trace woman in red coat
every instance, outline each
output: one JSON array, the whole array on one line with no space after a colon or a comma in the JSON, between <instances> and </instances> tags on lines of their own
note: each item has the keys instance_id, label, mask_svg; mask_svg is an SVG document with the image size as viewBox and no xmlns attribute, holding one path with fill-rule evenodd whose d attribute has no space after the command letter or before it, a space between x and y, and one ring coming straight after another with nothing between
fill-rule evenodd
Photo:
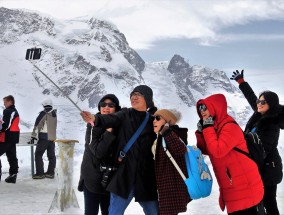
<instances>
[{"instance_id":1,"label":"woman in red coat","mask_svg":"<svg viewBox=\"0 0 284 215\"><path fill-rule=\"evenodd\" d=\"M154 143L152 147L152 151L154 155L155 163L155 173L157 185L159 200L159 215L176 215L181 212L185 212L187 209L187 204L189 203L190 199L186 186L182 178L166 154L162 145L162 138L164 138L168 150L179 166L184 174L187 175L185 160L186 147L183 143L187 144L187 128L179 128L176 124L180 114L176 111L165 109L161 109L155 112L153 124L154 128L154 132L157 133L157 139ZM180 138L182 139L184 143L181 142Z\"/></svg>"},{"instance_id":2,"label":"woman in red coat","mask_svg":"<svg viewBox=\"0 0 284 215\"><path fill-rule=\"evenodd\" d=\"M263 211L263 206L262 201L264 193L263 184L256 163L248 157L234 150L233 148L237 147L247 152L248 151L242 130L234 121L235 121L231 116L227 114L227 103L224 95L220 94L216 94L197 101L197 111L200 119L196 133L197 141L197 146L201 149L203 153L209 155L219 187L220 194L219 199L219 205L223 212L226 206L228 215L251 215L262 214L257 212L259 210Z\"/></svg>"}]
</instances>

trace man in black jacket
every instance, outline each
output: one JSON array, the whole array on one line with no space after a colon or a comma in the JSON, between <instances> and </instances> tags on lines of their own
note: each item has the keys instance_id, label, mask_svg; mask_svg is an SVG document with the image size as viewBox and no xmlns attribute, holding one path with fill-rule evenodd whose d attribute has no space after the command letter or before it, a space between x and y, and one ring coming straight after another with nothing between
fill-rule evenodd
<instances>
[{"instance_id":1,"label":"man in black jacket","mask_svg":"<svg viewBox=\"0 0 284 215\"><path fill-rule=\"evenodd\" d=\"M10 95L3 98L5 108L3 112L2 127L0 130L0 156L2 156L5 152L10 166L9 172L9 176L4 180L8 183L16 183L16 181L18 170L18 161L16 153L16 145L19 141L20 130L19 127L19 116L18 112L15 107L15 101L13 96L11 95ZM1 160L0 161L0 180L1 178L2 173L1 168L2 170Z\"/></svg>"},{"instance_id":2,"label":"man in black jacket","mask_svg":"<svg viewBox=\"0 0 284 215\"><path fill-rule=\"evenodd\" d=\"M154 162L151 151L151 147L156 137L156 135L153 130L153 119L150 118L142 132L131 147L124 158L121 162L117 161L117 170L113 176L107 188L107 190L111 192L111 198L109 211L109 215L122 215L133 198L142 206L145 213L151 215L157 215L158 213L157 191L154 170ZM82 112L81 115L86 122L93 121L96 126L106 128L113 127L117 127L118 131L116 135L116 142L118 149L115 156L118 158L120 152L124 147L146 117L146 110L152 114L156 111L153 101L153 93L151 88L145 85L141 85L139 86L135 87L130 96L131 104L132 108L124 108L117 113L105 115L95 115L95 116L88 112Z\"/></svg>"}]
</instances>

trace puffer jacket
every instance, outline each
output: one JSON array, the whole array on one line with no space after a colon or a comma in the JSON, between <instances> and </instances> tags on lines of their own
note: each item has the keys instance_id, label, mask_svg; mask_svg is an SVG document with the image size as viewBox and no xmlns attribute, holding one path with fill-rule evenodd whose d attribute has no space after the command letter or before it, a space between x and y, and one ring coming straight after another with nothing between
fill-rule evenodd
<instances>
[{"instance_id":1,"label":"puffer jacket","mask_svg":"<svg viewBox=\"0 0 284 215\"><path fill-rule=\"evenodd\" d=\"M114 144L115 137L114 132L110 132L106 131L106 129L98 127L92 127L88 122L87 126L85 138L85 149L81 166L81 172L79 184L78 189L79 191L83 191L83 183L87 189L92 193L109 195L109 192L106 192L105 187L103 187L101 183L103 178L102 177L104 173L101 170L101 166L112 168L114 165L113 156L113 152L116 147ZM112 174L113 172L109 173Z\"/></svg>"},{"instance_id":2,"label":"puffer jacket","mask_svg":"<svg viewBox=\"0 0 284 215\"><path fill-rule=\"evenodd\" d=\"M228 213L246 209L255 206L262 200L264 193L263 184L256 163L246 156L234 150L233 148L237 147L247 152L248 151L242 130L237 124L233 123L234 119L227 114L227 103L223 94L216 94L204 99L202 99L197 102L197 112L199 104L205 104L214 120L214 126L205 128L203 129L202 133L196 132L197 140L197 146L201 149L203 153L209 155L219 187L220 194L219 201L220 208L224 210L226 206ZM201 119L202 118L199 112L198 113Z\"/></svg>"},{"instance_id":3,"label":"puffer jacket","mask_svg":"<svg viewBox=\"0 0 284 215\"><path fill-rule=\"evenodd\" d=\"M263 115L257 112L257 106L256 102L255 102L257 98L254 92L250 86L247 82L242 82L239 86L244 95L255 112L254 113L249 120L246 126L245 131L250 131L254 128L256 128L256 132L261 140L267 155L265 159L264 165L261 172L263 182L265 186L272 186L278 184L282 181L283 175L283 167L282 160L278 151L277 147L280 133L280 129L284 129L284 107L280 106L275 112Z\"/></svg>"}]
</instances>

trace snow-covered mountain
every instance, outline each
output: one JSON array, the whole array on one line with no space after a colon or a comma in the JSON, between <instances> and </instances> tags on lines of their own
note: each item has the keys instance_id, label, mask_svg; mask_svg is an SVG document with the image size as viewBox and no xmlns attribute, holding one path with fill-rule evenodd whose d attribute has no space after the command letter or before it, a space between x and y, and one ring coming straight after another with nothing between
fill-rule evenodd
<instances>
[{"instance_id":1,"label":"snow-covered mountain","mask_svg":"<svg viewBox=\"0 0 284 215\"><path fill-rule=\"evenodd\" d=\"M91 17L82 17L70 20L58 20L41 13L24 10L12 10L1 7L0 12L0 98L10 94L14 95L21 120L21 128L23 132L31 131L35 119L41 109L41 102L47 97L53 98L54 106L58 111L58 139L77 139L81 143L75 145L74 176L74 189L77 185L84 146L85 124L80 117L79 112L32 64L36 65L55 82L84 110L96 113L98 100L106 93L115 93L121 101L122 106L130 106L129 94L136 85L147 84L153 89L155 105L159 108L175 108L182 113L181 125L189 128L189 141L191 145L195 144L194 131L198 120L195 107L197 101L214 93L223 93L227 98L229 107L228 111L241 125L245 123L251 112L247 102L239 91L230 81L224 72L204 66L197 65L181 56L175 55L167 62L146 63L129 45L124 35L113 24ZM20 170L16 185L1 183L1 198L10 203L1 205L2 214L46 214L56 190L56 181L30 181L30 152L28 147L17 147ZM203 214L214 213L223 214L218 207L218 187L215 179L213 191L210 197L190 203L188 207L189 214ZM41 47L43 52L40 60L31 62L25 60L26 49L36 47ZM133 201L125 214L143 214L142 209ZM81 209L70 214L83 214L83 194L76 191ZM280 203L284 200L283 183L280 185L277 197ZM4 156L1 156L5 178L8 174L8 164ZM284 148L280 145L280 154L283 155ZM0 118L2 113L3 104L0 104ZM279 204L281 212L283 212L283 204ZM44 161L46 164L48 158L44 157ZM205 203L209 207L202 207Z\"/></svg>"},{"instance_id":2,"label":"snow-covered mountain","mask_svg":"<svg viewBox=\"0 0 284 215\"><path fill-rule=\"evenodd\" d=\"M228 98L229 112L241 124L247 120L250 109L239 90L233 86L224 72L198 65L190 65L189 61L178 55L173 56L169 62L146 63L129 45L124 35L111 23L91 17L82 17L70 20L57 20L47 15L25 10L12 10L1 7L0 12L0 52L2 97L9 94L15 95L16 101L16 106L19 110L21 117L21 127L23 131L30 130L37 114L41 107L40 102L47 96L52 98L55 102L55 106L59 111L59 136L63 138L71 137L82 139L84 127L78 111L49 80L44 77L32 64L34 64L52 79L70 97L84 110L96 111L98 101L105 93L115 93L120 99L122 106L129 106L129 94L136 85L143 84L149 85L154 90L154 102L158 108L176 108L184 115L180 124L191 128L195 127L197 119L195 111L195 105L198 100L214 93L223 93ZM24 59L26 50L33 47L42 47L42 56L40 60L29 62Z\"/></svg>"}]
</instances>

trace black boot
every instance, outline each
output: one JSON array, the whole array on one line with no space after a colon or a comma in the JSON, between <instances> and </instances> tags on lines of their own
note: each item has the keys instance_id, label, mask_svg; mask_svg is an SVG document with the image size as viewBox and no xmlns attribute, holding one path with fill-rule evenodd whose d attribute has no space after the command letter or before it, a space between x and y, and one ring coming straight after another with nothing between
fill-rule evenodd
<instances>
[{"instance_id":1,"label":"black boot","mask_svg":"<svg viewBox=\"0 0 284 215\"><path fill-rule=\"evenodd\" d=\"M16 183L17 175L18 174L11 174L13 175L9 175L5 180L5 182L10 183Z\"/></svg>"}]
</instances>

